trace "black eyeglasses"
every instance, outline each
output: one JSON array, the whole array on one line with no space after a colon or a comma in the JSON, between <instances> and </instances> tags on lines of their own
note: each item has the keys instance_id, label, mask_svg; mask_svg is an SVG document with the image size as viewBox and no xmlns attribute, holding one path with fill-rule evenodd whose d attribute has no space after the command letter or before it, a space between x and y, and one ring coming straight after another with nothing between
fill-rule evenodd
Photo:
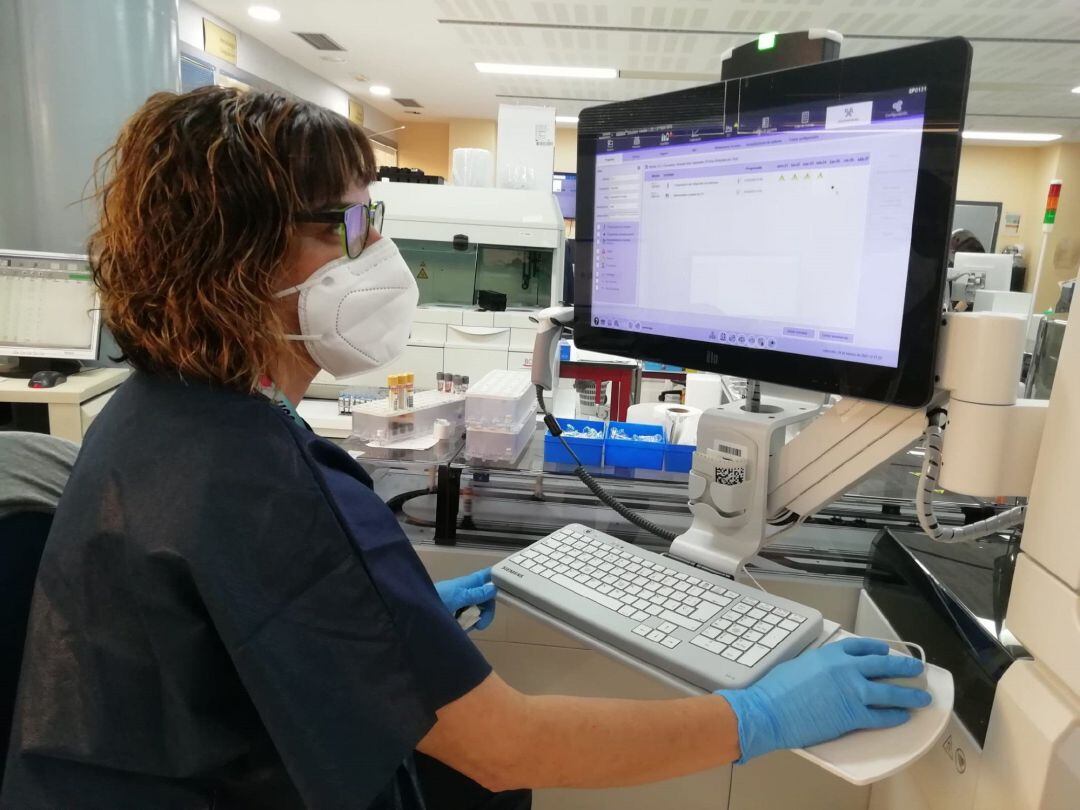
<instances>
[{"instance_id":1,"label":"black eyeglasses","mask_svg":"<svg viewBox=\"0 0 1080 810\"><path fill-rule=\"evenodd\" d=\"M335 224L339 226L343 250L351 259L359 256L367 242L371 227L381 231L385 212L385 204L381 202L365 203L351 205L343 209L315 212L303 212L297 216L297 221Z\"/></svg>"}]
</instances>

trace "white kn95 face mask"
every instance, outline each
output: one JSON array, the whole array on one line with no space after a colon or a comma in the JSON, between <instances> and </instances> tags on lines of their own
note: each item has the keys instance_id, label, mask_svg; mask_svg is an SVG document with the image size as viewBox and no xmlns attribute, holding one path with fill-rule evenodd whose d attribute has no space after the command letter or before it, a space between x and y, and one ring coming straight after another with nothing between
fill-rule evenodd
<instances>
[{"instance_id":1,"label":"white kn95 face mask","mask_svg":"<svg viewBox=\"0 0 1080 810\"><path fill-rule=\"evenodd\" d=\"M303 340L312 358L320 367L336 377L349 376L373 370L393 361L403 352L407 344L419 295L415 279L393 241L384 237L365 248L355 260L345 256L321 266L304 282L276 293L279 298L299 291L298 310L301 334L286 336L291 340Z\"/></svg>"}]
</instances>

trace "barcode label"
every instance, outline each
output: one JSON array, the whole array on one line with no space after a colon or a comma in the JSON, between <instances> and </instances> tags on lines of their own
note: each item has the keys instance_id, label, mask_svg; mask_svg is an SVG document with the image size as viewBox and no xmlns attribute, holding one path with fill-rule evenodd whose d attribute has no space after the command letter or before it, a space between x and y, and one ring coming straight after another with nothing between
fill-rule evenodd
<instances>
[{"instance_id":1,"label":"barcode label","mask_svg":"<svg viewBox=\"0 0 1080 810\"><path fill-rule=\"evenodd\" d=\"M743 455L743 450L742 448L724 444L717 444L717 449L719 452L741 458Z\"/></svg>"}]
</instances>

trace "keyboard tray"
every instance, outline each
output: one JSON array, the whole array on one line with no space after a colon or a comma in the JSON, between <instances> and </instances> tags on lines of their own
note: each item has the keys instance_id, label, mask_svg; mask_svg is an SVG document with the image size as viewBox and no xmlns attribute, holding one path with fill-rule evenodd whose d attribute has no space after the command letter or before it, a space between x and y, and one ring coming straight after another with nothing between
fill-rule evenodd
<instances>
[{"instance_id":1,"label":"keyboard tray","mask_svg":"<svg viewBox=\"0 0 1080 810\"><path fill-rule=\"evenodd\" d=\"M854 732L836 740L793 752L854 785L866 785L888 777L908 767L932 748L944 730L952 711L954 695L953 680L949 671L927 663L927 687L933 698L931 705L915 712L907 723L896 728ZM501 590L498 600L600 652L654 679L688 695L706 694L703 690L675 676L630 655ZM824 629L813 647L852 635L841 629L836 623L826 620Z\"/></svg>"}]
</instances>

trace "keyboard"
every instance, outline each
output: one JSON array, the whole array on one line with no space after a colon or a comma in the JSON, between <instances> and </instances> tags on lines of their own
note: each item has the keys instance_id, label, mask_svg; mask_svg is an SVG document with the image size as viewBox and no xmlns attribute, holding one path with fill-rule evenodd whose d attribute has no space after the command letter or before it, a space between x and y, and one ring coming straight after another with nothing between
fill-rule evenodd
<instances>
[{"instance_id":1,"label":"keyboard","mask_svg":"<svg viewBox=\"0 0 1080 810\"><path fill-rule=\"evenodd\" d=\"M794 657L820 636L823 618L818 611L643 549L582 525L571 524L494 565L491 576L499 588L588 635L708 691L748 686L777 664Z\"/></svg>"}]
</instances>

